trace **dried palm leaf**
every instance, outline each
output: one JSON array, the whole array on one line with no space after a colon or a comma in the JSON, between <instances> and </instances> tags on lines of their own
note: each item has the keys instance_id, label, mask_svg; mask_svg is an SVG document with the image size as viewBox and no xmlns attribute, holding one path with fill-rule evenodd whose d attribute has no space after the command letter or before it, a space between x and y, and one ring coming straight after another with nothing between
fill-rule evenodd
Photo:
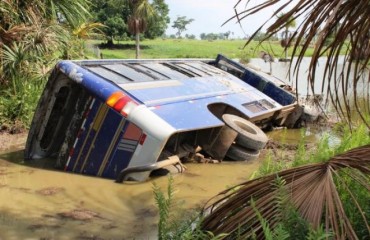
<instances>
[{"instance_id":1,"label":"dried palm leaf","mask_svg":"<svg viewBox=\"0 0 370 240\"><path fill-rule=\"evenodd\" d=\"M4 29L0 26L0 45L5 45L9 46L14 42L20 42L26 34L33 30L35 28L28 26L23 25L25 24L21 24L12 27L6 30Z\"/></svg>"},{"instance_id":2,"label":"dried palm leaf","mask_svg":"<svg viewBox=\"0 0 370 240\"><path fill-rule=\"evenodd\" d=\"M263 23L246 43L250 42L257 33L271 21L267 29L267 39L284 28L289 21L303 19L292 36L294 38L292 59L297 54L297 60L293 68L296 75L296 85L300 84L298 77L301 63L307 49L314 43L314 50L309 67L309 75L307 80L312 91L315 95L314 85L321 83L321 93L326 94L341 117L350 124L354 121L352 115L354 109L366 125L370 129L370 120L365 118L366 114L370 114L370 102L369 93L370 75L368 66L370 59L370 9L368 0L335 0L331 1L323 0L265 0L254 6L250 6L250 0L240 0L235 4L235 15L227 21L235 19L240 22L250 16L267 8L276 6L277 10ZM325 67L323 81L316 81L318 59L323 56L327 56ZM236 7L245 1L246 9L238 13ZM284 15L277 18L278 14L284 10ZM339 58L342 54L345 58Z\"/></svg>"},{"instance_id":3,"label":"dried palm leaf","mask_svg":"<svg viewBox=\"0 0 370 240\"><path fill-rule=\"evenodd\" d=\"M225 190L208 202L203 211L205 217L202 226L203 230L210 231L217 235L221 233L229 233L228 238L232 239L236 236L241 239L249 238L255 235L260 239L264 238L262 226L259 221L259 213L267 221L273 230L281 219L281 210L276 202L280 190L272 184L278 176L285 181L284 187L287 199L298 211L301 217L313 226L314 230L323 225L326 232L333 232L335 239L358 239L351 223L344 210L336 185L336 180L344 185L352 199L354 205L358 208L365 227L370 235L370 228L366 216L351 190L344 182L341 173L345 171L346 176L359 183L366 191L370 192L370 144L352 150L332 158L327 162L308 165L290 169L243 183L235 187Z\"/></svg>"}]
</instances>

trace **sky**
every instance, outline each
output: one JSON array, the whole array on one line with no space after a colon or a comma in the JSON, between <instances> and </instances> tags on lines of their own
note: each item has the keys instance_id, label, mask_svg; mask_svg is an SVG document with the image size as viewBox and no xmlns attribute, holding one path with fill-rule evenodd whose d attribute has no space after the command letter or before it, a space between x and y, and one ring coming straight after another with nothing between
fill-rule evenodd
<instances>
[{"instance_id":1,"label":"sky","mask_svg":"<svg viewBox=\"0 0 370 240\"><path fill-rule=\"evenodd\" d=\"M191 18L195 20L187 26L187 30L181 35L189 34L193 34L198 38L201 33L222 33L230 31L234 33L234 37L238 37L242 38L253 33L260 24L267 20L267 18L273 14L273 9L269 9L263 13L253 16L243 21L242 22L242 29L238 23L234 20L222 26L224 22L230 18L235 14L234 10L234 6L237 2L237 0L166 0L170 10L169 15L171 21L166 32L167 35L174 34L176 33L176 29L172 28L173 22L178 16L186 16L188 19ZM236 9L240 11L244 9L246 0Z\"/></svg>"}]
</instances>

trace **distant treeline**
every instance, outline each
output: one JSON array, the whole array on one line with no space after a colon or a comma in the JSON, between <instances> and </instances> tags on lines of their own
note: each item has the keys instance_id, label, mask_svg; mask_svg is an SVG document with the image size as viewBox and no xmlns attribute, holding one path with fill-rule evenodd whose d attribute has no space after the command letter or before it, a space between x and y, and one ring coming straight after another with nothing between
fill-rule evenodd
<instances>
[{"instance_id":1,"label":"distant treeline","mask_svg":"<svg viewBox=\"0 0 370 240\"><path fill-rule=\"evenodd\" d=\"M195 39L208 40L210 41L215 40L222 40L245 39L249 39L251 35L247 35L244 37L236 36L235 37L234 32L228 31L227 32L215 33L202 33L197 37L196 35L192 34L185 34L185 36L179 38L191 39ZM256 35L254 39L257 41L262 40L266 38L266 33L262 32L261 32ZM172 35L163 35L162 38L164 38L175 39L179 37L174 34L170 34ZM269 40L273 41L277 41L281 39L277 35L269 38Z\"/></svg>"}]
</instances>

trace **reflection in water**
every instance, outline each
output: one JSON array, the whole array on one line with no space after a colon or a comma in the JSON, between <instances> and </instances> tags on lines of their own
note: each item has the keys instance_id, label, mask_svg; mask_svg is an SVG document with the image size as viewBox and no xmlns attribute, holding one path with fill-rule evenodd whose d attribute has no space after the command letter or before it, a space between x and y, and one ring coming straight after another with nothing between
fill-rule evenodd
<instances>
[{"instance_id":1,"label":"reflection in water","mask_svg":"<svg viewBox=\"0 0 370 240\"><path fill-rule=\"evenodd\" d=\"M44 169L41 165L46 163L39 161L38 165L24 163L22 150L13 150L8 153L0 154L0 239L23 239L27 238L64 239L71 239L81 238L94 239L98 238L109 239L155 239L158 216L152 191L152 182L154 181L165 190L168 182L167 177L162 177L143 183L135 183L117 184L110 180ZM258 167L259 163L237 163L225 162L221 164L187 164L188 172L174 176L175 188L175 199L179 202L177 211L185 211L200 206L208 199L227 187L246 180Z\"/></svg>"}]
</instances>

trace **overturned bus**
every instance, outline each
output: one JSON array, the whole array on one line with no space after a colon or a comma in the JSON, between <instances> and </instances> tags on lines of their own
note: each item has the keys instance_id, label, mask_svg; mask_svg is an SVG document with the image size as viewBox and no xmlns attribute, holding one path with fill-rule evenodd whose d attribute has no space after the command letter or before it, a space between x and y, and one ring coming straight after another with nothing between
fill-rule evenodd
<instances>
[{"instance_id":1,"label":"overturned bus","mask_svg":"<svg viewBox=\"0 0 370 240\"><path fill-rule=\"evenodd\" d=\"M295 96L285 90L267 74L263 75L219 54L215 60L189 59L154 60L99 60L59 61L49 78L34 115L25 150L25 160L47 158L55 162L55 166L66 171L115 179L119 182L127 180L144 181L150 176L151 172L168 166L180 164L181 160L201 151L206 156L216 159L248 160L258 157L259 152L265 145L268 139L260 128L276 125L292 125L301 115Z\"/></svg>"}]
</instances>

